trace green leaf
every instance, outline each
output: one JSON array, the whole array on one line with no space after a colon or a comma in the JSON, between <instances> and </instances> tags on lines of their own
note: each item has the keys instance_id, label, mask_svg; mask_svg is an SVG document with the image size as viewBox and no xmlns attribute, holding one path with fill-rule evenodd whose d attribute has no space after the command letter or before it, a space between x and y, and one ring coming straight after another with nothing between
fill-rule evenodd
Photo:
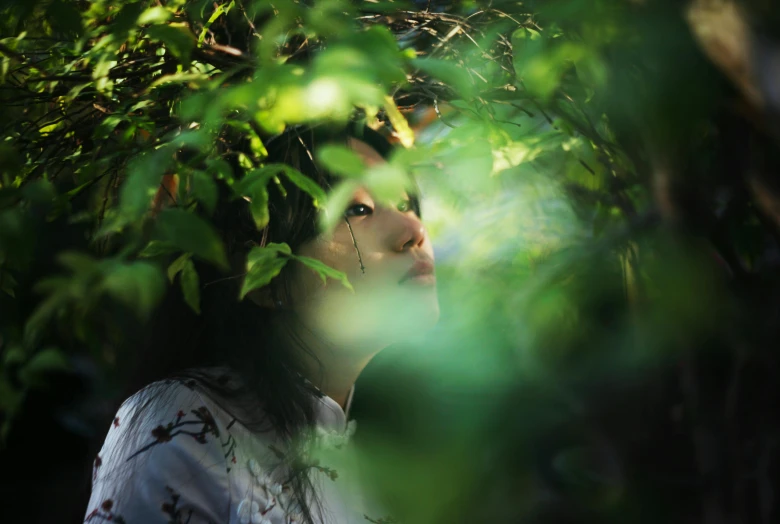
<instances>
[{"instance_id":1,"label":"green leaf","mask_svg":"<svg viewBox=\"0 0 780 524\"><path fill-rule=\"evenodd\" d=\"M25 323L23 336L26 346L34 346L44 333L51 318L67 304L68 300L67 288L72 280L62 277L51 277L38 282L35 287L36 290L45 291L41 288L48 288L50 293L35 309L27 318Z\"/></svg>"},{"instance_id":2,"label":"green leaf","mask_svg":"<svg viewBox=\"0 0 780 524\"><path fill-rule=\"evenodd\" d=\"M91 271L96 265L98 263L96 259L87 253L71 251L67 251L58 254L56 257L59 263L63 266L75 273Z\"/></svg>"},{"instance_id":3,"label":"green leaf","mask_svg":"<svg viewBox=\"0 0 780 524\"><path fill-rule=\"evenodd\" d=\"M135 311L140 318L146 319L161 299L165 288L165 280L160 270L155 265L145 261L135 261L137 262L118 264L108 271L102 283L103 290L119 301L124 303Z\"/></svg>"},{"instance_id":4,"label":"green leaf","mask_svg":"<svg viewBox=\"0 0 780 524\"><path fill-rule=\"evenodd\" d=\"M137 21L143 10L145 2L132 2L124 5L114 18L111 29L114 34L115 38L122 39L126 38L126 35L122 34L130 30L136 25Z\"/></svg>"},{"instance_id":5,"label":"green leaf","mask_svg":"<svg viewBox=\"0 0 780 524\"><path fill-rule=\"evenodd\" d=\"M49 6L47 10L48 20L53 25L55 29L65 32L72 32L76 34L81 34L83 30L82 22L80 13L71 3L60 0L54 0Z\"/></svg>"},{"instance_id":6,"label":"green leaf","mask_svg":"<svg viewBox=\"0 0 780 524\"><path fill-rule=\"evenodd\" d=\"M447 85L459 94L462 99L469 99L474 96L475 89L467 71L463 68L449 61L428 58L422 59L413 59L411 62L412 66L418 68Z\"/></svg>"},{"instance_id":7,"label":"green leaf","mask_svg":"<svg viewBox=\"0 0 780 524\"><path fill-rule=\"evenodd\" d=\"M37 204L46 204L51 202L56 196L56 189L50 180L42 179L40 180L36 180L23 186L21 192L25 199Z\"/></svg>"},{"instance_id":8,"label":"green leaf","mask_svg":"<svg viewBox=\"0 0 780 524\"><path fill-rule=\"evenodd\" d=\"M258 230L265 228L270 219L269 208L268 209L269 197L268 192L266 187L261 185L257 185L251 194L250 211L254 219L255 225Z\"/></svg>"},{"instance_id":9,"label":"green leaf","mask_svg":"<svg viewBox=\"0 0 780 524\"><path fill-rule=\"evenodd\" d=\"M185 27L181 25L169 24L162 24L149 27L147 31L150 37L163 42L166 47L185 67L189 67L192 51L196 44L195 36Z\"/></svg>"},{"instance_id":10,"label":"green leaf","mask_svg":"<svg viewBox=\"0 0 780 524\"><path fill-rule=\"evenodd\" d=\"M118 125L127 119L124 115L112 114L103 119L99 125L95 129L93 135L95 139L100 140L107 139Z\"/></svg>"},{"instance_id":11,"label":"green leaf","mask_svg":"<svg viewBox=\"0 0 780 524\"><path fill-rule=\"evenodd\" d=\"M4 271L0 270L0 290L8 295L13 298L15 298L15 289L18 283L11 273Z\"/></svg>"},{"instance_id":12,"label":"green leaf","mask_svg":"<svg viewBox=\"0 0 780 524\"><path fill-rule=\"evenodd\" d=\"M260 168L254 169L249 172L239 181L233 187L234 191L236 195L248 199L250 203L250 209L257 228L262 229L268 224L269 218L268 202L269 198L267 189L267 185L272 178L284 167L280 164L271 164Z\"/></svg>"},{"instance_id":13,"label":"green leaf","mask_svg":"<svg viewBox=\"0 0 780 524\"><path fill-rule=\"evenodd\" d=\"M361 157L352 150L344 146L332 144L327 144L317 150L318 160L331 172L339 176L359 178L365 174L366 166Z\"/></svg>"},{"instance_id":14,"label":"green leaf","mask_svg":"<svg viewBox=\"0 0 780 524\"><path fill-rule=\"evenodd\" d=\"M321 231L326 233L331 231L338 223L344 219L344 213L360 184L355 180L346 180L339 184L330 192L321 212L319 216L319 226Z\"/></svg>"},{"instance_id":15,"label":"green leaf","mask_svg":"<svg viewBox=\"0 0 780 524\"><path fill-rule=\"evenodd\" d=\"M168 279L172 284L175 278L175 277L185 266L187 262L191 260L191 253L184 253L170 264L167 270Z\"/></svg>"},{"instance_id":16,"label":"green leaf","mask_svg":"<svg viewBox=\"0 0 780 524\"><path fill-rule=\"evenodd\" d=\"M280 254L284 256L290 256L293 252L287 243L268 243L265 247L254 247L247 255L247 269L251 269L256 263L261 263L272 254L275 256Z\"/></svg>"},{"instance_id":17,"label":"green leaf","mask_svg":"<svg viewBox=\"0 0 780 524\"><path fill-rule=\"evenodd\" d=\"M26 352L19 346L11 346L4 350L5 352L3 359L4 365L10 365L22 363L26 358Z\"/></svg>"},{"instance_id":18,"label":"green leaf","mask_svg":"<svg viewBox=\"0 0 780 524\"><path fill-rule=\"evenodd\" d=\"M181 287L185 301L197 314L200 314L200 290L199 277L191 259L187 259L181 271L180 282Z\"/></svg>"},{"instance_id":19,"label":"green leaf","mask_svg":"<svg viewBox=\"0 0 780 524\"><path fill-rule=\"evenodd\" d=\"M69 362L62 351L55 348L47 348L35 353L32 357L19 371L19 377L22 383L29 387L38 387L45 386L45 375L53 372L64 371L70 368Z\"/></svg>"},{"instance_id":20,"label":"green leaf","mask_svg":"<svg viewBox=\"0 0 780 524\"><path fill-rule=\"evenodd\" d=\"M395 102L391 96L386 96L384 102L384 109L402 145L407 148L412 147L415 139L413 131L409 125L408 122L398 108Z\"/></svg>"},{"instance_id":21,"label":"green leaf","mask_svg":"<svg viewBox=\"0 0 780 524\"><path fill-rule=\"evenodd\" d=\"M138 25L155 24L161 24L169 20L173 13L168 9L161 6L157 6L146 9L140 16L137 21Z\"/></svg>"},{"instance_id":22,"label":"green leaf","mask_svg":"<svg viewBox=\"0 0 780 524\"><path fill-rule=\"evenodd\" d=\"M346 274L331 267L319 260L301 255L296 255L294 258L320 275L324 284L326 283L328 278L339 280L344 286L354 292L354 290L347 277Z\"/></svg>"},{"instance_id":23,"label":"green leaf","mask_svg":"<svg viewBox=\"0 0 780 524\"><path fill-rule=\"evenodd\" d=\"M262 167L249 170L245 175L232 186L234 194L240 197L250 197L255 190L255 186L259 185L264 186L276 175L280 172L284 170L285 166L281 164L269 164Z\"/></svg>"},{"instance_id":24,"label":"green leaf","mask_svg":"<svg viewBox=\"0 0 780 524\"><path fill-rule=\"evenodd\" d=\"M223 159L219 158L214 158L206 160L207 170L208 173L213 173L217 179L231 181L233 180L233 170L229 163Z\"/></svg>"},{"instance_id":25,"label":"green leaf","mask_svg":"<svg viewBox=\"0 0 780 524\"><path fill-rule=\"evenodd\" d=\"M409 178L406 172L400 167L392 163L375 164L369 171L365 181L366 185L374 197L386 204L396 203L402 198L404 190L408 189L409 183Z\"/></svg>"},{"instance_id":26,"label":"green leaf","mask_svg":"<svg viewBox=\"0 0 780 524\"><path fill-rule=\"evenodd\" d=\"M218 195L218 190L217 185L213 177L209 174L202 171L195 171L192 175L192 190L194 195L203 205L209 214L213 214L216 207Z\"/></svg>"},{"instance_id":27,"label":"green leaf","mask_svg":"<svg viewBox=\"0 0 780 524\"><path fill-rule=\"evenodd\" d=\"M247 272L241 289L239 298L243 299L247 294L253 290L261 288L269 284L274 277L278 276L281 271L289 260L289 256L279 256L280 252L283 255L290 255L290 248L285 244L270 244L265 247L256 247L251 249L247 256Z\"/></svg>"},{"instance_id":28,"label":"green leaf","mask_svg":"<svg viewBox=\"0 0 780 524\"><path fill-rule=\"evenodd\" d=\"M191 253L222 268L228 268L227 258L221 239L211 224L194 214L178 208L170 208L162 211L158 217L155 227L155 239L163 241L176 246L185 252Z\"/></svg>"},{"instance_id":29,"label":"green leaf","mask_svg":"<svg viewBox=\"0 0 780 524\"><path fill-rule=\"evenodd\" d=\"M220 4L214 11L205 24L203 24L203 28L198 39L198 43L201 44L204 40L208 32L209 27L213 24L213 22L223 14L227 14L234 6L235 3L234 0L227 4Z\"/></svg>"},{"instance_id":30,"label":"green leaf","mask_svg":"<svg viewBox=\"0 0 780 524\"><path fill-rule=\"evenodd\" d=\"M173 156L168 148L164 147L143 155L133 160L128 168L128 176L122 186L120 193L120 204L119 208L120 222L130 223L139 219L149 208L161 182L162 176L173 161Z\"/></svg>"},{"instance_id":31,"label":"green leaf","mask_svg":"<svg viewBox=\"0 0 780 524\"><path fill-rule=\"evenodd\" d=\"M525 67L531 58L539 54L543 48L544 42L540 32L531 28L523 27L513 33L511 39L513 51L513 64L518 77L523 78Z\"/></svg>"},{"instance_id":32,"label":"green leaf","mask_svg":"<svg viewBox=\"0 0 780 524\"><path fill-rule=\"evenodd\" d=\"M141 251L138 256L144 258L151 258L163 255L171 254L180 250L177 247L165 242L155 240L151 240Z\"/></svg>"},{"instance_id":33,"label":"green leaf","mask_svg":"<svg viewBox=\"0 0 780 524\"><path fill-rule=\"evenodd\" d=\"M293 168L288 166L284 166L284 173L288 179L300 189L311 196L315 207L319 207L321 203L325 201L326 197L325 191L315 182L310 178Z\"/></svg>"}]
</instances>

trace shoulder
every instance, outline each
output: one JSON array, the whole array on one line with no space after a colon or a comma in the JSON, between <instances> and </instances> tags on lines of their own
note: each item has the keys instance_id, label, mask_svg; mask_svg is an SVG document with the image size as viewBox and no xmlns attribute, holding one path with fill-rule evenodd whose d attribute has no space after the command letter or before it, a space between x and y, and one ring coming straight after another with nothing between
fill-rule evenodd
<instances>
[{"instance_id":1,"label":"shoulder","mask_svg":"<svg viewBox=\"0 0 780 524\"><path fill-rule=\"evenodd\" d=\"M206 517L205 521L219 521L224 518L222 511L229 497L228 493L226 444L229 440L228 431L230 416L194 384L178 381L166 381L150 385L128 398L119 409L110 427L103 446L95 461L93 476L93 491L88 515L109 516L114 520L121 518L128 522L177 521L171 515L183 511Z\"/></svg>"},{"instance_id":2,"label":"shoulder","mask_svg":"<svg viewBox=\"0 0 780 524\"><path fill-rule=\"evenodd\" d=\"M110 425L103 447L103 462L111 455L118 455L122 462L128 461L163 444L175 441L179 443L190 441L203 445L221 438L232 421L231 415L223 409L195 382L188 382L177 380L171 380L154 383L140 390L123 402Z\"/></svg>"}]
</instances>

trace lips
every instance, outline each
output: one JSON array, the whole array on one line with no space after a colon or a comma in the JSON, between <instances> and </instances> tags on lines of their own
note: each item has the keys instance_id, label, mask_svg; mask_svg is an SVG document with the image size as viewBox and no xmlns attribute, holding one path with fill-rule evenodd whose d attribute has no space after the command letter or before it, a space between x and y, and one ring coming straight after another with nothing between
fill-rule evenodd
<instances>
[{"instance_id":1,"label":"lips","mask_svg":"<svg viewBox=\"0 0 780 524\"><path fill-rule=\"evenodd\" d=\"M417 260L398 283L401 284L412 279L422 279L425 277L433 278L434 266L432 262L428 260Z\"/></svg>"}]
</instances>

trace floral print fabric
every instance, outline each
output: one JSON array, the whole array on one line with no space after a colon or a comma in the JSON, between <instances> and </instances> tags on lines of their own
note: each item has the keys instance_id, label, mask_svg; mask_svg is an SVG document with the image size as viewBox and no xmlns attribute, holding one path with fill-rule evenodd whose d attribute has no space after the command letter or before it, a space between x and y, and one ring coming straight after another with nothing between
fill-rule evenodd
<instances>
[{"instance_id":1,"label":"floral print fabric","mask_svg":"<svg viewBox=\"0 0 780 524\"><path fill-rule=\"evenodd\" d=\"M180 383L166 385L165 395L139 410L144 401L143 395L137 394L127 400L119 410L110 428L104 444L94 463L92 493L85 520L91 523L115 522L121 524L185 523L286 524L301 522L300 510L283 475L283 447L270 433L261 437L253 434L197 389ZM337 458L338 466L319 459L318 455L312 478L321 502L322 524L366 522L362 498L354 483L343 478L345 462ZM338 404L327 396L314 399L317 426L311 450L346 450L350 437L355 430L354 421L347 424L345 413Z\"/></svg>"}]
</instances>

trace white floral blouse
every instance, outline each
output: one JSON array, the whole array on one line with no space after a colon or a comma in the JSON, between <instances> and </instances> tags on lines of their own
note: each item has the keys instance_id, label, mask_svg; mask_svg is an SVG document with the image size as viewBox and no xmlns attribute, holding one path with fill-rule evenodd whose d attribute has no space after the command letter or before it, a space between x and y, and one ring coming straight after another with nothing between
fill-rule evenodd
<instances>
[{"instance_id":1,"label":"white floral blouse","mask_svg":"<svg viewBox=\"0 0 780 524\"><path fill-rule=\"evenodd\" d=\"M140 402L138 393L126 401L119 410L94 464L92 493L85 520L92 523L114 522L124 524L183 523L288 524L301 522L300 509L294 502L289 486L285 484L281 465L284 454L271 433L261 438L253 434L198 389L182 383L168 385L164 407L145 410L140 417L132 417ZM314 400L317 428L317 437L310 456L315 458L311 476L320 501L321 512L314 512L314 519L324 524L387 521L369 513L355 477L354 458L347 443L355 428L354 421L347 423L347 415L335 401L325 395ZM348 413L352 395L351 391L347 407Z\"/></svg>"}]
</instances>

